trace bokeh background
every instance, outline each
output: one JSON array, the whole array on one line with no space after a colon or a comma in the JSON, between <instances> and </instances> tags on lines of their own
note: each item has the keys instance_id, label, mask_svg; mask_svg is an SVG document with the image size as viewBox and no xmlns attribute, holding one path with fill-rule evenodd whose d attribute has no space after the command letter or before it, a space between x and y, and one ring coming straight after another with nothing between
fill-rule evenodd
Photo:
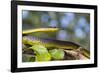
<instances>
[{"instance_id":1,"label":"bokeh background","mask_svg":"<svg viewBox=\"0 0 100 73\"><path fill-rule=\"evenodd\" d=\"M22 13L22 30L31 29L31 28L35 29L33 28L52 27L56 27L63 28L62 30L55 32L43 33L45 32L43 32L34 33L30 34L36 37L40 37L45 38L55 39L65 41L70 41L78 43L87 49L90 50L90 14L86 13L80 13L64 12L54 12L50 11L52 12L48 11L50 12L44 11L31 11L23 10Z\"/></svg>"}]
</instances>

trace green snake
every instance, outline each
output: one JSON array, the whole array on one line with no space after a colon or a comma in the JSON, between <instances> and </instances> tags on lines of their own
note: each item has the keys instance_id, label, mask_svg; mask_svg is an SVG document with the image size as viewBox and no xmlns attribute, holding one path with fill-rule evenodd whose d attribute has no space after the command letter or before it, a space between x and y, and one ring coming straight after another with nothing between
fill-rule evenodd
<instances>
[{"instance_id":1,"label":"green snake","mask_svg":"<svg viewBox=\"0 0 100 73\"><path fill-rule=\"evenodd\" d=\"M28 34L35 32L54 32L59 30L59 28L35 28L37 29L23 30L22 34L24 35L22 39L23 44L27 44L32 46L34 44L39 44L44 46L48 48L52 48L50 47L55 48L59 48L67 50L75 50L79 48L81 48L81 52L85 57L90 58L90 52L86 49L84 48L80 45L74 42L66 41L61 41L52 39L40 38L35 37Z\"/></svg>"}]
</instances>

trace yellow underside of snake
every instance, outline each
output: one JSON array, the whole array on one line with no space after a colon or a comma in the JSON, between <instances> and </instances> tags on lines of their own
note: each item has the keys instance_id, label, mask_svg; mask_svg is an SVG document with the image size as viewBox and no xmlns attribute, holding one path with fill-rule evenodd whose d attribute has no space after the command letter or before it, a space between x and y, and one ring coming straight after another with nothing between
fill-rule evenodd
<instances>
[{"instance_id":1,"label":"yellow underside of snake","mask_svg":"<svg viewBox=\"0 0 100 73\"><path fill-rule=\"evenodd\" d=\"M25 30L21 33L24 35L22 40L23 44L33 45L34 44L40 44L48 48L59 48L57 49L61 48L59 49L73 50L78 50L76 49L80 48L81 52L85 57L90 58L90 52L86 49L80 45L74 42L68 41L62 41L51 39L42 38L38 38L33 36L28 35L28 34L38 32L54 32L60 30L59 28L37 28L35 29Z\"/></svg>"}]
</instances>

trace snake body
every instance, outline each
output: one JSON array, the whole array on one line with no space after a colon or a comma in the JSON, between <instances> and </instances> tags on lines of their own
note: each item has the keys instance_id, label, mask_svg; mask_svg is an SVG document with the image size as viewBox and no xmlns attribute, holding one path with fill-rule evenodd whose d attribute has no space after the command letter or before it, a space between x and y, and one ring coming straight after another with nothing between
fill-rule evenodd
<instances>
[{"instance_id":1,"label":"snake body","mask_svg":"<svg viewBox=\"0 0 100 73\"><path fill-rule=\"evenodd\" d=\"M38 44L42 45L48 48L59 48L69 50L75 50L79 48L81 48L81 51L84 56L88 58L90 58L90 54L89 51L84 48L78 44L73 42L67 41L61 41L52 39L38 38L30 35L27 35L23 36L22 42L24 43L22 44L27 44L33 46L31 45ZM37 32L40 31L39 32L43 31L41 32L47 31L51 31L49 30L53 31L57 31L59 29L52 28L46 29L48 28L44 29L46 28L42 28L42 30L40 29L39 31L39 29L35 29L34 31L34 28L31 32L31 30L27 31L23 31L23 34L28 34L33 32ZM28 32L29 32L30 33L28 33Z\"/></svg>"},{"instance_id":2,"label":"snake body","mask_svg":"<svg viewBox=\"0 0 100 73\"><path fill-rule=\"evenodd\" d=\"M59 28L36 28L38 29L34 29L24 30L22 33L23 35L32 33L37 32L54 32L59 30Z\"/></svg>"}]
</instances>

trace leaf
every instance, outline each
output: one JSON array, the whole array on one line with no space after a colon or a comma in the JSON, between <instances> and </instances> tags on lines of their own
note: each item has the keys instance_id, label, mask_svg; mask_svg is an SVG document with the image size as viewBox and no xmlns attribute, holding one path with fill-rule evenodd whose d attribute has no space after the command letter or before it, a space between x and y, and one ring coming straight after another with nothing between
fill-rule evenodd
<instances>
[{"instance_id":1,"label":"leaf","mask_svg":"<svg viewBox=\"0 0 100 73\"><path fill-rule=\"evenodd\" d=\"M35 59L34 55L24 54L22 56L22 62L34 62L35 60Z\"/></svg>"},{"instance_id":2,"label":"leaf","mask_svg":"<svg viewBox=\"0 0 100 73\"><path fill-rule=\"evenodd\" d=\"M52 58L57 60L60 59L64 59L64 51L60 49L52 49L54 50L49 50L50 55L51 53Z\"/></svg>"},{"instance_id":3,"label":"leaf","mask_svg":"<svg viewBox=\"0 0 100 73\"><path fill-rule=\"evenodd\" d=\"M84 59L88 59L88 58L81 54L83 53L79 52L77 51L79 50L74 50L70 51L68 50L64 50L67 54L67 56L72 56L72 60L73 58L76 59L80 59L80 60Z\"/></svg>"},{"instance_id":4,"label":"leaf","mask_svg":"<svg viewBox=\"0 0 100 73\"><path fill-rule=\"evenodd\" d=\"M37 52L36 53L35 60L38 61L47 61L51 60L51 56L48 52L47 48L43 47L45 46L39 45L35 45L33 46L32 47L33 51Z\"/></svg>"}]
</instances>

